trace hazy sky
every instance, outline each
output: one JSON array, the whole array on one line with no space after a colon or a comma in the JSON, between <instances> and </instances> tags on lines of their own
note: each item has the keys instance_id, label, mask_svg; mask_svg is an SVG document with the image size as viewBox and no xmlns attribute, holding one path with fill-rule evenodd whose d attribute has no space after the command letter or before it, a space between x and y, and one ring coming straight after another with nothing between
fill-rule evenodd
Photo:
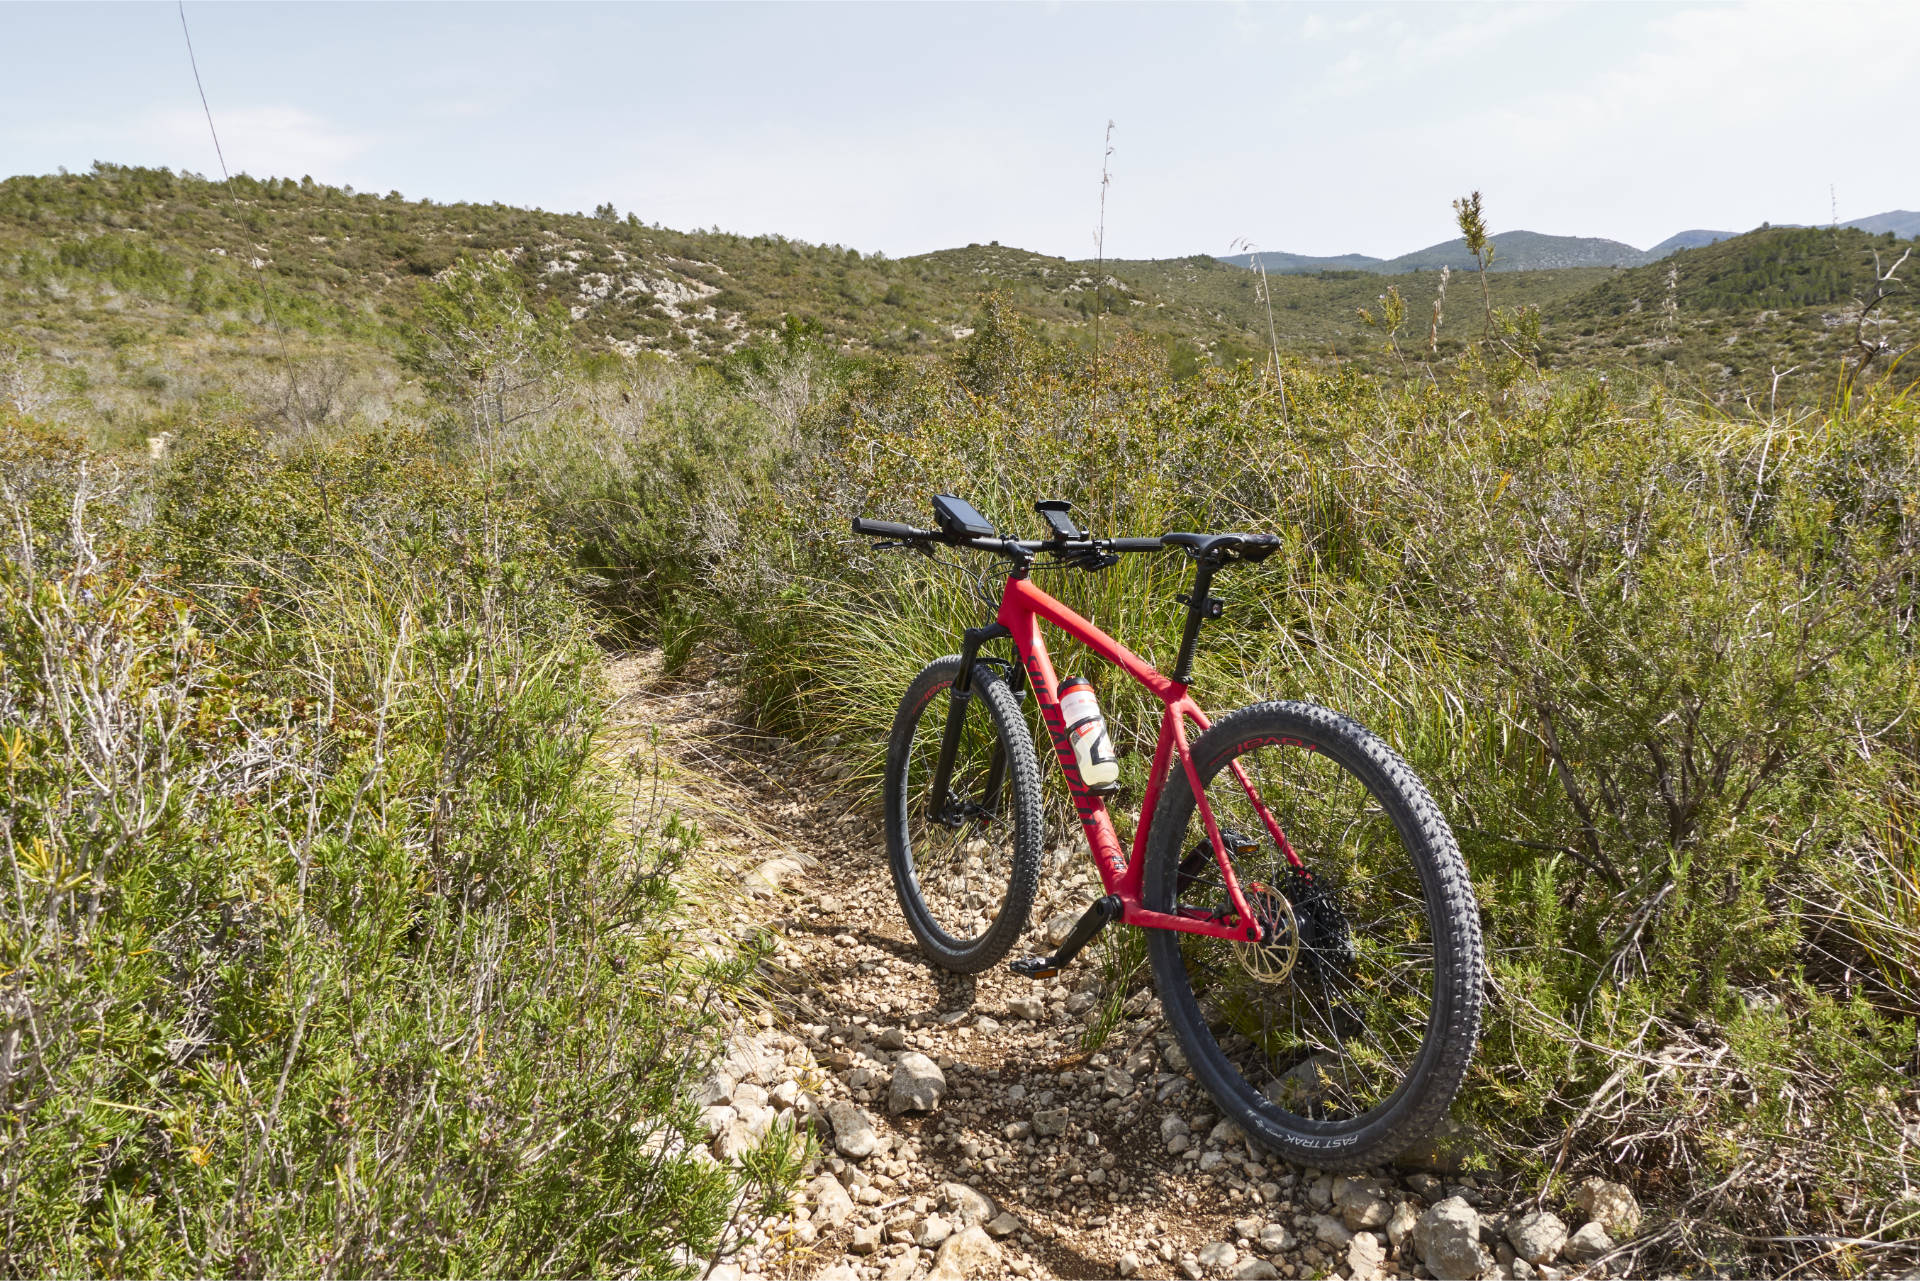
<instances>
[{"instance_id":1,"label":"hazy sky","mask_svg":"<svg viewBox=\"0 0 1920 1281\"><path fill-rule=\"evenodd\" d=\"M1920 4L1091 4L236 4L195 1L185 11L229 166L409 195L587 210L604 201L670 226L770 232L900 255L988 239L1076 258L1092 254L1104 125L1114 120L1106 251L1117 258L1227 252L1238 237L1278 251L1396 255L1450 235L1449 198L1480 187L1494 228L1606 236L1645 247L1684 227L1746 229L1763 221L1826 223L1834 188L1841 218L1920 205L1910 134L1920 90ZM86 168L95 158L218 173L173 4L0 4L0 174Z\"/></svg>"}]
</instances>

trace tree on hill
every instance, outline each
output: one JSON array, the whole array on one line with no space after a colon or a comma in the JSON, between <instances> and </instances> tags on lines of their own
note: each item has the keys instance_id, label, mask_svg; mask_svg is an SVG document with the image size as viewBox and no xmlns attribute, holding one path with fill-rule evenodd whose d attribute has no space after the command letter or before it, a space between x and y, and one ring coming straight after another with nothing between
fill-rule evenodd
<instances>
[{"instance_id":1,"label":"tree on hill","mask_svg":"<svg viewBox=\"0 0 1920 1281\"><path fill-rule=\"evenodd\" d=\"M464 408L468 426L477 435L504 427L551 408L560 399L560 377L573 359L567 321L556 304L539 313L527 306L508 253L496 251L484 257L462 259L421 288L415 327L411 330L404 364L423 378L430 392Z\"/></svg>"}]
</instances>

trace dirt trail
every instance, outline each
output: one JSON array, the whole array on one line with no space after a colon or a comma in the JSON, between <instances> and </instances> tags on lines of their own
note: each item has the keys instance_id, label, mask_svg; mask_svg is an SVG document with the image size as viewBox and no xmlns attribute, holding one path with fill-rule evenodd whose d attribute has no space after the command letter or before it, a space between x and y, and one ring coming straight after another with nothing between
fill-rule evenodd
<instances>
[{"instance_id":1,"label":"dirt trail","mask_svg":"<svg viewBox=\"0 0 1920 1281\"><path fill-rule=\"evenodd\" d=\"M792 1219L766 1225L709 1274L718 1280L749 1276L907 1281L919 1277L1423 1277L1433 1275L1558 1279L1610 1248L1599 1220L1627 1216L1617 1206L1576 1232L1495 1184L1427 1169L1341 1179L1289 1167L1249 1145L1189 1078L1148 987L1126 1000L1126 1017L1098 1053L1080 1049L1085 1026L1100 1007L1100 967L1088 957L1052 983L1036 984L1001 968L967 979L925 963L898 912L873 798L838 794L805 766L809 753L748 732L723 684L662 680L657 655L611 661L613 741L662 755L663 803L702 823L740 889L736 934L762 928L775 934L773 1007L742 1029L733 1054L705 1090L715 1156L726 1160L777 1114L791 1108L816 1120L823 1153ZM1027 953L1044 951L1043 922L1094 897L1091 864L1068 847L1053 850Z\"/></svg>"}]
</instances>

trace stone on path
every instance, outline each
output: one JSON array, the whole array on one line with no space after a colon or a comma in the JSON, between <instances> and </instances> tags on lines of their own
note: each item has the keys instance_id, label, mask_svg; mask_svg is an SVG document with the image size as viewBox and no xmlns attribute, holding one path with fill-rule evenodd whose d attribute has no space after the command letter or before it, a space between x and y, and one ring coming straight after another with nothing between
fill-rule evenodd
<instances>
[{"instance_id":1,"label":"stone on path","mask_svg":"<svg viewBox=\"0 0 1920 1281\"><path fill-rule=\"evenodd\" d=\"M1638 1230L1642 1217L1640 1207L1632 1191L1624 1185L1592 1176L1581 1183L1573 1195L1572 1203L1601 1225L1609 1235L1624 1238L1630 1237Z\"/></svg>"},{"instance_id":2,"label":"stone on path","mask_svg":"<svg viewBox=\"0 0 1920 1281\"><path fill-rule=\"evenodd\" d=\"M993 1201L968 1185L956 1182L949 1182L942 1185L942 1200L960 1223L988 1225L994 1217L995 1209Z\"/></svg>"},{"instance_id":3,"label":"stone on path","mask_svg":"<svg viewBox=\"0 0 1920 1281\"><path fill-rule=\"evenodd\" d=\"M1275 1281L1280 1276L1275 1267L1266 1260L1251 1255L1243 1258L1229 1270L1229 1275L1239 1281Z\"/></svg>"},{"instance_id":4,"label":"stone on path","mask_svg":"<svg viewBox=\"0 0 1920 1281\"><path fill-rule=\"evenodd\" d=\"M1375 1180L1346 1178L1335 1182L1334 1203L1339 1209L1345 1226L1354 1231L1381 1228L1390 1220L1391 1209L1381 1192L1381 1187Z\"/></svg>"},{"instance_id":5,"label":"stone on path","mask_svg":"<svg viewBox=\"0 0 1920 1281\"><path fill-rule=\"evenodd\" d=\"M1614 1249L1614 1243L1602 1224L1596 1219L1584 1225L1569 1236L1563 1250L1564 1256L1569 1262L1577 1264L1588 1262Z\"/></svg>"},{"instance_id":6,"label":"stone on path","mask_svg":"<svg viewBox=\"0 0 1920 1281\"><path fill-rule=\"evenodd\" d=\"M1346 1252L1348 1272L1351 1281L1378 1281L1382 1277L1387 1251L1379 1236L1371 1232L1360 1232L1355 1235Z\"/></svg>"},{"instance_id":7,"label":"stone on path","mask_svg":"<svg viewBox=\"0 0 1920 1281\"><path fill-rule=\"evenodd\" d=\"M927 1248L938 1246L953 1233L954 1225L944 1217L938 1214L932 1214L919 1221L913 1229L913 1240L916 1245Z\"/></svg>"},{"instance_id":8,"label":"stone on path","mask_svg":"<svg viewBox=\"0 0 1920 1281\"><path fill-rule=\"evenodd\" d=\"M967 1281L971 1278L995 1277L1003 1274L1000 1249L984 1230L976 1226L970 1226L947 1238L940 1248L926 1281Z\"/></svg>"},{"instance_id":9,"label":"stone on path","mask_svg":"<svg viewBox=\"0 0 1920 1281\"><path fill-rule=\"evenodd\" d=\"M1002 1211L987 1224L987 1230L992 1237L1005 1237L1011 1235L1019 1230L1021 1226L1020 1220L1012 1212Z\"/></svg>"},{"instance_id":10,"label":"stone on path","mask_svg":"<svg viewBox=\"0 0 1920 1281\"><path fill-rule=\"evenodd\" d=\"M1406 1241L1412 1234L1419 1217L1411 1202L1403 1201L1397 1204L1386 1226L1386 1231L1390 1244L1395 1251L1400 1250Z\"/></svg>"},{"instance_id":11,"label":"stone on path","mask_svg":"<svg viewBox=\"0 0 1920 1281\"><path fill-rule=\"evenodd\" d=\"M1121 1254L1116 1263L1117 1275L1122 1278L1131 1278L1139 1272L1141 1267L1141 1261L1138 1255L1130 1250Z\"/></svg>"},{"instance_id":12,"label":"stone on path","mask_svg":"<svg viewBox=\"0 0 1920 1281\"><path fill-rule=\"evenodd\" d=\"M1197 1253L1198 1260L1204 1269L1223 1270L1231 1268L1238 1260L1238 1253L1233 1245L1219 1240L1202 1246Z\"/></svg>"},{"instance_id":13,"label":"stone on path","mask_svg":"<svg viewBox=\"0 0 1920 1281\"><path fill-rule=\"evenodd\" d=\"M828 1228L839 1228L854 1212L854 1203L844 1187L831 1173L823 1173L806 1185L805 1193L808 1201L813 1207L814 1222L824 1222Z\"/></svg>"},{"instance_id":14,"label":"stone on path","mask_svg":"<svg viewBox=\"0 0 1920 1281\"><path fill-rule=\"evenodd\" d=\"M841 1155L853 1160L863 1160L876 1150L878 1140L871 1120L863 1110L848 1101L835 1099L827 1104L827 1116L834 1134L835 1148Z\"/></svg>"},{"instance_id":15,"label":"stone on path","mask_svg":"<svg viewBox=\"0 0 1920 1281\"><path fill-rule=\"evenodd\" d=\"M1277 1223L1269 1223L1260 1229L1258 1236L1260 1247L1271 1253L1283 1252L1291 1249L1295 1243L1295 1239L1284 1225Z\"/></svg>"},{"instance_id":16,"label":"stone on path","mask_svg":"<svg viewBox=\"0 0 1920 1281\"><path fill-rule=\"evenodd\" d=\"M1507 1239L1519 1257L1534 1265L1551 1263L1559 1255L1568 1238L1568 1227L1556 1214L1540 1211L1530 1211L1510 1222L1506 1231Z\"/></svg>"},{"instance_id":17,"label":"stone on path","mask_svg":"<svg viewBox=\"0 0 1920 1281\"><path fill-rule=\"evenodd\" d=\"M804 870L800 862L791 858L778 857L766 860L742 877L750 893L760 896L771 895L785 883L800 875Z\"/></svg>"},{"instance_id":18,"label":"stone on path","mask_svg":"<svg viewBox=\"0 0 1920 1281\"><path fill-rule=\"evenodd\" d=\"M895 1115L910 1111L931 1111L938 1106L947 1089L946 1078L936 1062L917 1051L900 1054L894 1066L889 1095L889 1111Z\"/></svg>"},{"instance_id":19,"label":"stone on path","mask_svg":"<svg viewBox=\"0 0 1920 1281\"><path fill-rule=\"evenodd\" d=\"M1065 1108L1037 1110L1032 1117L1032 1123L1035 1134L1045 1136L1054 1136L1064 1133L1069 1123L1069 1114Z\"/></svg>"},{"instance_id":20,"label":"stone on path","mask_svg":"<svg viewBox=\"0 0 1920 1281\"><path fill-rule=\"evenodd\" d=\"M1457 1196L1444 1199L1428 1209L1418 1220L1414 1229L1414 1241L1423 1264L1434 1277L1460 1281L1472 1281L1492 1269L1495 1260L1479 1245L1480 1217L1477 1211L1462 1198Z\"/></svg>"}]
</instances>

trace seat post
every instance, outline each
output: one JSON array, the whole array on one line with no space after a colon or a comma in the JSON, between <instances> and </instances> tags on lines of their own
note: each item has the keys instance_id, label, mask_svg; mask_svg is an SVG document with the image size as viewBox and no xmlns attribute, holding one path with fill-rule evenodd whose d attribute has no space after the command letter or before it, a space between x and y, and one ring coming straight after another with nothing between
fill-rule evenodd
<instances>
[{"instance_id":1,"label":"seat post","mask_svg":"<svg viewBox=\"0 0 1920 1281\"><path fill-rule=\"evenodd\" d=\"M1209 595L1211 582L1221 562L1204 554L1196 558L1196 572L1191 592L1178 598L1188 605L1180 651L1171 679L1184 687L1190 682L1192 666L1202 625L1206 619L1221 617L1225 603Z\"/></svg>"}]
</instances>

